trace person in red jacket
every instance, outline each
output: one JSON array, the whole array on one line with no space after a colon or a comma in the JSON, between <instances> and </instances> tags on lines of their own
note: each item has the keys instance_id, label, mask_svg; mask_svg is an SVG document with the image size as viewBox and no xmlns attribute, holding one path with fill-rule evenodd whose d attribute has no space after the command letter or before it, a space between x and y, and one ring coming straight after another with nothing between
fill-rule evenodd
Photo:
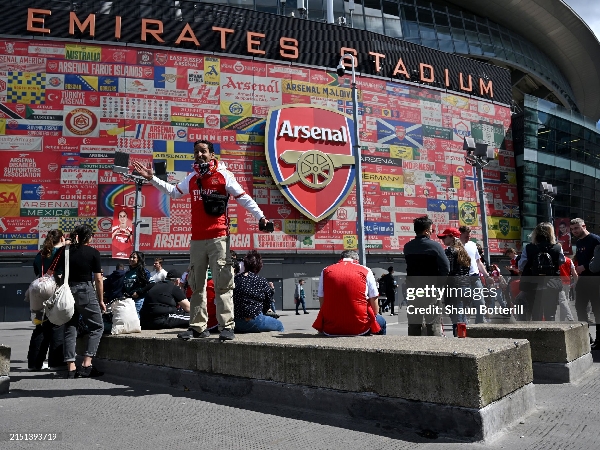
<instances>
[{"instance_id":1,"label":"person in red jacket","mask_svg":"<svg viewBox=\"0 0 600 450\"><path fill-rule=\"evenodd\" d=\"M212 272L215 288L215 300L218 312L217 317L221 341L234 340L233 287L233 267L230 255L229 218L227 211L227 202L231 196L258 220L260 229L269 231L268 221L254 200L246 193L226 166L216 158L212 142L199 140L194 143L195 164L192 171L176 187L154 176L151 167L146 167L137 161L133 163L134 169L160 191L175 199L187 195L191 195L191 224L192 232L190 248L190 272L187 279L194 292L190 300L190 328L176 336L181 339L205 338L210 336L207 326L206 274L209 266Z\"/></svg>"},{"instance_id":2,"label":"person in red jacket","mask_svg":"<svg viewBox=\"0 0 600 450\"><path fill-rule=\"evenodd\" d=\"M318 293L321 308L313 325L316 330L323 334L337 336L348 336L386 333L386 321L379 313L377 282L370 269L358 263L359 256L355 250L347 250L341 253L341 260L337 263L327 267L322 271L319 284Z\"/></svg>"}]
</instances>

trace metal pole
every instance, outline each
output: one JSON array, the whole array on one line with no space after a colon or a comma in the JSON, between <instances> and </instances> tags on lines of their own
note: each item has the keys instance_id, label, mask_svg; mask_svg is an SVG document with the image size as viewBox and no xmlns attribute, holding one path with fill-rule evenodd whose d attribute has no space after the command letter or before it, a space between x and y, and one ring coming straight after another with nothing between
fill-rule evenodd
<instances>
[{"instance_id":1,"label":"metal pole","mask_svg":"<svg viewBox=\"0 0 600 450\"><path fill-rule=\"evenodd\" d=\"M553 219L552 202L552 198L548 197L547 200L548 209L549 221L552 225L554 223Z\"/></svg>"},{"instance_id":2,"label":"metal pole","mask_svg":"<svg viewBox=\"0 0 600 450\"><path fill-rule=\"evenodd\" d=\"M334 23L334 17L333 4L333 0L327 0L326 3L327 23Z\"/></svg>"},{"instance_id":3,"label":"metal pole","mask_svg":"<svg viewBox=\"0 0 600 450\"><path fill-rule=\"evenodd\" d=\"M483 177L483 168L481 164L477 163L476 166L478 189L479 188L480 215L481 219L482 227L483 248L485 261L488 265L490 264L489 251L488 228L487 225L487 220L484 188Z\"/></svg>"},{"instance_id":4,"label":"metal pole","mask_svg":"<svg viewBox=\"0 0 600 450\"><path fill-rule=\"evenodd\" d=\"M352 85L353 110L354 132L354 144L353 148L355 160L356 182L357 223L357 249L359 256L359 263L366 266L366 256L364 238L364 225L363 202L362 170L361 153L358 128L359 124L358 119L358 102L354 62L354 55L347 54L343 57L350 56L352 59Z\"/></svg>"},{"instance_id":5,"label":"metal pole","mask_svg":"<svg viewBox=\"0 0 600 450\"><path fill-rule=\"evenodd\" d=\"M135 201L134 210L135 208L134 229L134 250L139 252L139 226L141 222L139 219L141 215L141 189L144 181L136 180L135 183L136 190Z\"/></svg>"}]
</instances>

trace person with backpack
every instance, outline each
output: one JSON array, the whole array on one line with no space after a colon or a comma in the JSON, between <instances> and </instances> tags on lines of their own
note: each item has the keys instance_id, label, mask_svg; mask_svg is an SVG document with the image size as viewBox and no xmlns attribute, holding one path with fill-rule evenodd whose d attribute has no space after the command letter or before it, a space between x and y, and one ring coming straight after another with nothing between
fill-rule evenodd
<instances>
[{"instance_id":1,"label":"person with backpack","mask_svg":"<svg viewBox=\"0 0 600 450\"><path fill-rule=\"evenodd\" d=\"M525 294L526 319L537 321L554 321L559 299L559 295L562 290L562 282L559 275L559 268L565 261L562 246L557 243L553 225L546 222L538 224L531 235L531 243L527 245L522 253L519 263L519 269L522 273L520 288Z\"/></svg>"}]
</instances>

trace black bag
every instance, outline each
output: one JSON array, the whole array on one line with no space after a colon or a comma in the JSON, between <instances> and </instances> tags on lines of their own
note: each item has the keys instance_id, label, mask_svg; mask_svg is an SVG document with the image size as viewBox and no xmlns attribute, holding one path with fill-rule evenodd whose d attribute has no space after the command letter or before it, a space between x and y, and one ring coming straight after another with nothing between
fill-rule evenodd
<instances>
[{"instance_id":1,"label":"black bag","mask_svg":"<svg viewBox=\"0 0 600 450\"><path fill-rule=\"evenodd\" d=\"M532 276L549 276L556 275L556 269L554 263L550 254L545 251L540 251L537 256L535 261L531 264Z\"/></svg>"},{"instance_id":2,"label":"black bag","mask_svg":"<svg viewBox=\"0 0 600 450\"><path fill-rule=\"evenodd\" d=\"M224 195L216 193L206 194L201 194L203 202L204 209L207 214L214 216L220 216L226 213L229 195Z\"/></svg>"}]
</instances>

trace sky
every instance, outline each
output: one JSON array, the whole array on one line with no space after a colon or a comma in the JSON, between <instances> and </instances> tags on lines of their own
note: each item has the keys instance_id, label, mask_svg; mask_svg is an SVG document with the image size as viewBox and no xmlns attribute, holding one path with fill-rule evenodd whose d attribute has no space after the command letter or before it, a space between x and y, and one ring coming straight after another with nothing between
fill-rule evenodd
<instances>
[{"instance_id":1,"label":"sky","mask_svg":"<svg viewBox=\"0 0 600 450\"><path fill-rule=\"evenodd\" d=\"M594 0L564 0L587 24L595 34L600 41L600 1Z\"/></svg>"}]
</instances>

